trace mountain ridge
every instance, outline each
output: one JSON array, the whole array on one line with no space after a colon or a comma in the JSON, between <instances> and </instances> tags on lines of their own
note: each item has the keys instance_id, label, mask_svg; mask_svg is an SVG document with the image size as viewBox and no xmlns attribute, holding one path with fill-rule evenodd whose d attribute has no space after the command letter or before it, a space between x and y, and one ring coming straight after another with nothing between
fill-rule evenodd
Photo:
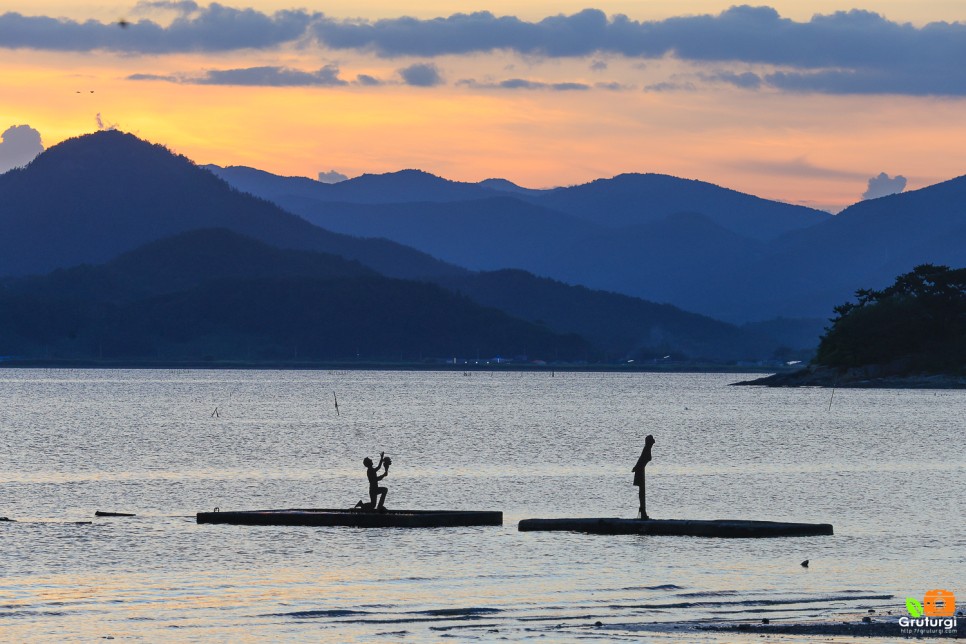
<instances>
[{"instance_id":1,"label":"mountain ridge","mask_svg":"<svg viewBox=\"0 0 966 644\"><path fill-rule=\"evenodd\" d=\"M211 173L203 170L184 157L120 131L104 131L68 140L46 150L26 166L0 175L0 275L21 275L46 272L55 268L108 260L119 253L160 238L193 229L225 227L281 247L337 253L358 260L385 274L398 277L417 277L460 272L459 268L388 240L363 240L325 231L263 199L237 191Z\"/></svg>"}]
</instances>

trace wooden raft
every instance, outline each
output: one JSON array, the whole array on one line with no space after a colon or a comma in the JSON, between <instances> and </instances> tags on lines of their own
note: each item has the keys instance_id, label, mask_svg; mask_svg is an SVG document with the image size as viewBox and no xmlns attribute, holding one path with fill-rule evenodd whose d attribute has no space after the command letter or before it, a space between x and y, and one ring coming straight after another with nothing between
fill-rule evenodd
<instances>
[{"instance_id":1,"label":"wooden raft","mask_svg":"<svg viewBox=\"0 0 966 644\"><path fill-rule=\"evenodd\" d=\"M278 509L274 510L197 512L197 523L211 523L245 525L303 526L338 526L364 528L423 528L503 525L502 512L494 511L401 510L388 510L384 512L377 512L349 509Z\"/></svg>"},{"instance_id":2,"label":"wooden raft","mask_svg":"<svg viewBox=\"0 0 966 644\"><path fill-rule=\"evenodd\" d=\"M833 535L833 528L831 524L796 523L740 520L649 520L613 518L565 518L561 519L526 519L519 523L518 531L572 531L596 534L630 534L735 538L796 537Z\"/></svg>"}]
</instances>

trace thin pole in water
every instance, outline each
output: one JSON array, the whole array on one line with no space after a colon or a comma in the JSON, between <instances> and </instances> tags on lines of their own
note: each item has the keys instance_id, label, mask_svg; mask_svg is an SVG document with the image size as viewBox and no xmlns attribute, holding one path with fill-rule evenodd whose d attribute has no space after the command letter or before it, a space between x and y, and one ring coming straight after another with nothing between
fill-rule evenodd
<instances>
[{"instance_id":1,"label":"thin pole in water","mask_svg":"<svg viewBox=\"0 0 966 644\"><path fill-rule=\"evenodd\" d=\"M337 398L336 393L337 392L333 391L333 395L335 408L336 411L338 416L342 415L340 413L339 406Z\"/></svg>"},{"instance_id":2,"label":"thin pole in water","mask_svg":"<svg viewBox=\"0 0 966 644\"><path fill-rule=\"evenodd\" d=\"M833 385L831 396L827 411L830 411L832 404L833 399L834 401L834 397L835 389Z\"/></svg>"}]
</instances>

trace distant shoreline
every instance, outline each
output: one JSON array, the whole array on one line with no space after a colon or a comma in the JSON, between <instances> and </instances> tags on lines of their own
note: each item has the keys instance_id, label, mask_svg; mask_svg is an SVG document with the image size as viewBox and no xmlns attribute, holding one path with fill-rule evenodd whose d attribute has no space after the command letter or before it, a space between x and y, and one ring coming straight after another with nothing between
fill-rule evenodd
<instances>
[{"instance_id":1,"label":"distant shoreline","mask_svg":"<svg viewBox=\"0 0 966 644\"><path fill-rule=\"evenodd\" d=\"M779 373L752 380L732 383L737 386L795 387L915 389L966 389L966 375L957 374L899 373L891 373L877 366L850 369L845 371L823 367L810 367L796 371Z\"/></svg>"},{"instance_id":2,"label":"distant shoreline","mask_svg":"<svg viewBox=\"0 0 966 644\"><path fill-rule=\"evenodd\" d=\"M463 364L404 362L291 362L201 361L69 360L7 359L0 362L0 369L129 369L162 370L196 369L201 370L282 370L305 371L430 371L453 372L565 372L640 373L727 373L774 374L776 370L775 366L735 365L725 365L709 363L684 363L592 364L556 363L543 364L499 363L485 361Z\"/></svg>"}]
</instances>

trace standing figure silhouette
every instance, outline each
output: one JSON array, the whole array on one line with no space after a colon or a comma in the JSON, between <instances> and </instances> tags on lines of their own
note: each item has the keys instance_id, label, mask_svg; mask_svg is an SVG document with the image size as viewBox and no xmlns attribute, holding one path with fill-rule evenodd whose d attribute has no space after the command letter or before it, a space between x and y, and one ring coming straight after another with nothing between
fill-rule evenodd
<instances>
[{"instance_id":1,"label":"standing figure silhouette","mask_svg":"<svg viewBox=\"0 0 966 644\"><path fill-rule=\"evenodd\" d=\"M368 457L364 458L363 463L367 469L367 475L369 486L369 491L370 501L367 505L361 502L356 506L372 510L383 510L386 496L388 491L386 487L380 487L377 483L388 475L388 468L392 461L381 452L379 462L374 467L372 460ZM385 468L383 474L378 474L379 469L384 466Z\"/></svg>"},{"instance_id":2,"label":"standing figure silhouette","mask_svg":"<svg viewBox=\"0 0 966 644\"><path fill-rule=\"evenodd\" d=\"M632 470L634 473L634 485L639 487L639 510L641 519L650 519L646 512L645 489L645 467L652 459L651 450L655 440L652 435L648 435L645 440L645 446L636 464Z\"/></svg>"}]
</instances>

